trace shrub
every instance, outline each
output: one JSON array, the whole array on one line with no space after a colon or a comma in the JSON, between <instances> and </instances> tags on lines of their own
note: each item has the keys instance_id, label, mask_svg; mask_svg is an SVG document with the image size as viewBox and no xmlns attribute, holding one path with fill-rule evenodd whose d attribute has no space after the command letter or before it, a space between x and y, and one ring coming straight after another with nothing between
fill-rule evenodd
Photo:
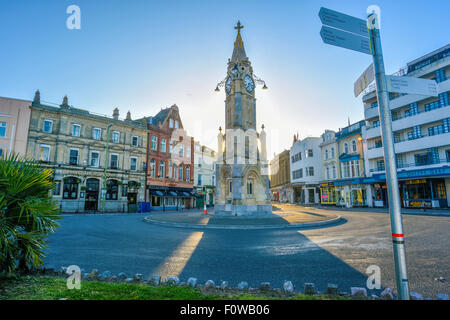
<instances>
[{"instance_id":1,"label":"shrub","mask_svg":"<svg viewBox=\"0 0 450 320\"><path fill-rule=\"evenodd\" d=\"M44 251L47 241L47 236L59 226L56 220L60 218L60 213L58 205L51 197L51 192L53 188L52 171L41 166L38 161L25 159L16 155L0 158L0 272L11 273L17 271L26 272L34 267L38 267L43 264Z\"/></svg>"}]
</instances>

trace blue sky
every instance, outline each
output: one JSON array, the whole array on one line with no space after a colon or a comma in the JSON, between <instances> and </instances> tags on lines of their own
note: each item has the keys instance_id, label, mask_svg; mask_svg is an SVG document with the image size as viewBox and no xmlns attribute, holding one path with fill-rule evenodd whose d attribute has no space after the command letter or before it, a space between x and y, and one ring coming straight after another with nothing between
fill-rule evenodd
<instances>
[{"instance_id":1,"label":"blue sky","mask_svg":"<svg viewBox=\"0 0 450 320\"><path fill-rule=\"evenodd\" d=\"M155 1L125 0L94 1L80 0L0 0L0 96L32 100L35 89L41 90L41 100L57 103L67 94L71 105L110 116L117 105L123 117L129 109L133 118L154 115L162 108L176 103L179 107L185 129L202 143L216 149L216 139L219 125L224 126L224 92L214 93L215 85L225 77L227 59L231 57L236 32L234 28L238 19L244 26L242 34L247 54L252 62L255 74L267 81L268 91L257 90L257 115L258 127L264 123L269 136L269 157L291 146L294 133L299 132L300 137L318 136L326 129L336 130L347 125L348 116L353 123L363 118L362 99L353 97L353 83L371 62L371 56L323 44L319 34L321 23L317 13L322 6L361 18L366 17L366 8L372 4L380 5L383 50L387 73L393 73L410 61L449 43L450 33L446 28L450 4L448 0L434 1L337 0L333 1L243 0L214 1L178 0ZM74 3L81 8L81 30L66 29L66 8Z\"/></svg>"}]
</instances>

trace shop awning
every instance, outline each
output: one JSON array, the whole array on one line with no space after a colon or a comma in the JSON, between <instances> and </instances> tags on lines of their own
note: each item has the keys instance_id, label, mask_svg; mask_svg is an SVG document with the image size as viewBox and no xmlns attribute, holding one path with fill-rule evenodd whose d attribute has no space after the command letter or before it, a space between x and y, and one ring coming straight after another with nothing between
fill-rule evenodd
<instances>
[{"instance_id":1,"label":"shop awning","mask_svg":"<svg viewBox=\"0 0 450 320\"><path fill-rule=\"evenodd\" d=\"M157 196L161 197L165 195L166 194L162 191L158 190L150 190L150 195Z\"/></svg>"}]
</instances>

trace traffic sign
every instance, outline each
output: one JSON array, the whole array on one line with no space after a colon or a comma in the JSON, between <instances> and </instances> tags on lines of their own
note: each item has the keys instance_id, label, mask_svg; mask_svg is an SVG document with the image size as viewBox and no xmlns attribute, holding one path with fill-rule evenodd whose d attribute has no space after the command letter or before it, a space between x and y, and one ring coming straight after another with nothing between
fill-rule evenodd
<instances>
[{"instance_id":1,"label":"traffic sign","mask_svg":"<svg viewBox=\"0 0 450 320\"><path fill-rule=\"evenodd\" d=\"M369 37L366 21L355 17L351 16L335 11L322 7L320 8L319 15L320 19L323 24L343 30L354 33L358 34L365 37Z\"/></svg>"},{"instance_id":2,"label":"traffic sign","mask_svg":"<svg viewBox=\"0 0 450 320\"><path fill-rule=\"evenodd\" d=\"M438 86L436 81L432 80L402 76L386 76L388 91L391 92L411 94L416 94L428 96L438 96Z\"/></svg>"},{"instance_id":3,"label":"traffic sign","mask_svg":"<svg viewBox=\"0 0 450 320\"><path fill-rule=\"evenodd\" d=\"M341 47L348 49L357 51L371 55L369 39L358 35L325 26L322 26L320 33L323 41L328 44Z\"/></svg>"},{"instance_id":4,"label":"traffic sign","mask_svg":"<svg viewBox=\"0 0 450 320\"><path fill-rule=\"evenodd\" d=\"M373 63L369 65L369 66L357 80L354 84L354 94L356 98L361 92L367 88L369 84L375 80L374 68Z\"/></svg>"}]
</instances>

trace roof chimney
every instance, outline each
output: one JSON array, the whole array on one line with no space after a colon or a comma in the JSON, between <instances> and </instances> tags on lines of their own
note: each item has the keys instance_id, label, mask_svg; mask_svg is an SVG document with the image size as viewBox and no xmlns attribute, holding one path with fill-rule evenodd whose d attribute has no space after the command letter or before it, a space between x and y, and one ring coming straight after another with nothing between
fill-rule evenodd
<instances>
[{"instance_id":1,"label":"roof chimney","mask_svg":"<svg viewBox=\"0 0 450 320\"><path fill-rule=\"evenodd\" d=\"M119 109L116 107L113 111L113 118L114 120L118 120L119 118Z\"/></svg>"}]
</instances>

